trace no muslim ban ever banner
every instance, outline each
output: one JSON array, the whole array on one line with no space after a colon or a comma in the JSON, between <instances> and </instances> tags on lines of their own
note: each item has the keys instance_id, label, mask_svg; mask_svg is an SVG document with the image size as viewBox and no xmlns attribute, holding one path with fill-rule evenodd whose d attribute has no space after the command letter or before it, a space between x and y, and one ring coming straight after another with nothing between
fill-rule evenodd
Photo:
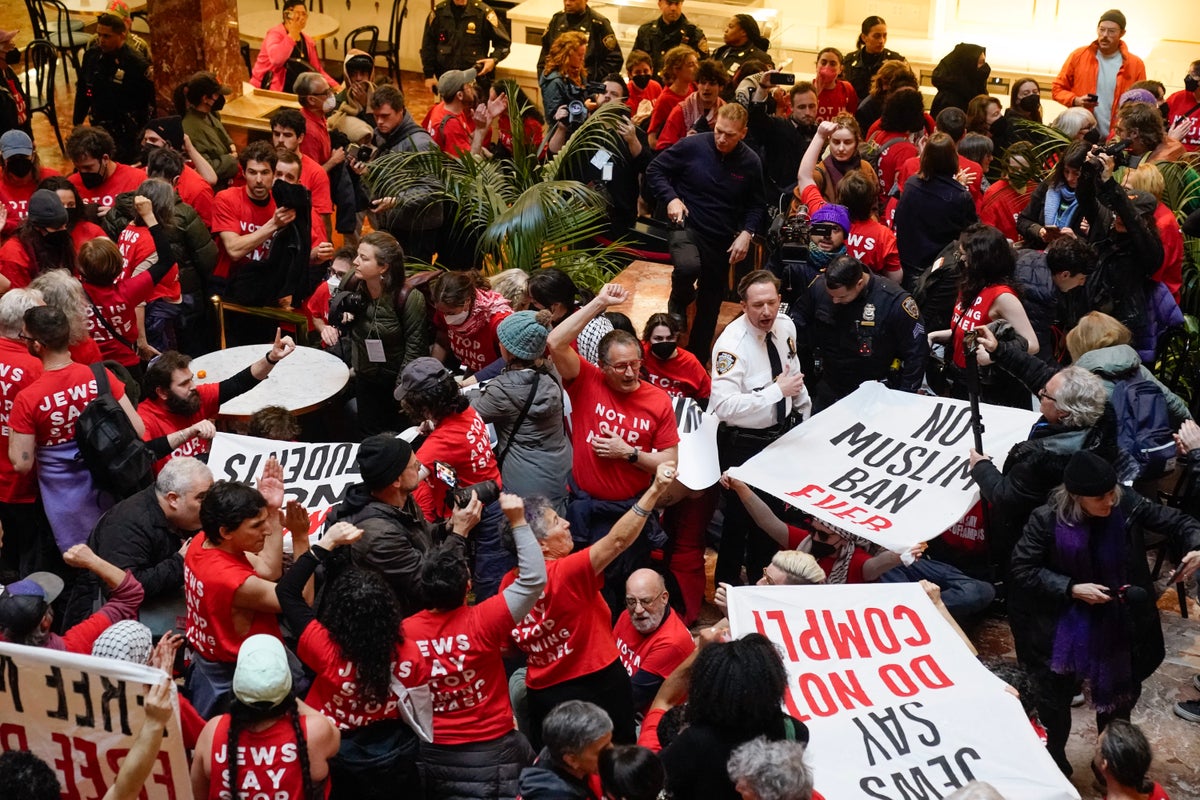
<instances>
[{"instance_id":1,"label":"no muslim ban ever banner","mask_svg":"<svg viewBox=\"0 0 1200 800\"><path fill-rule=\"evenodd\" d=\"M160 670L113 659L79 655L50 649L0 643L0 751L29 750L44 760L56 771L64 800L87 800L104 797L144 720L143 700L150 687L166 677ZM188 766L181 737L176 690L170 687L175 711L166 729L161 748L144 788L143 800L187 800L192 797Z\"/></svg>"},{"instance_id":2,"label":"no muslim ban ever banner","mask_svg":"<svg viewBox=\"0 0 1200 800\"><path fill-rule=\"evenodd\" d=\"M917 584L739 587L729 590L729 615L733 637L759 632L777 645L789 676L783 710L808 726L811 737L806 760L813 770L815 787L824 797L842 800L904 800L944 798L973 779L991 783L1004 797L1025 800L1078 800L1079 796L1048 755L1015 696L973 656Z\"/></svg>"},{"instance_id":3,"label":"no muslim ban ever banner","mask_svg":"<svg viewBox=\"0 0 1200 800\"><path fill-rule=\"evenodd\" d=\"M952 527L977 503L980 494L969 474L969 448L974 444L969 402L893 391L875 382L863 384L855 392L819 414L813 416L729 474L823 520L899 553ZM1011 446L1025 439L1038 416L1035 412L983 404L984 449L1000 467Z\"/></svg>"}]
</instances>

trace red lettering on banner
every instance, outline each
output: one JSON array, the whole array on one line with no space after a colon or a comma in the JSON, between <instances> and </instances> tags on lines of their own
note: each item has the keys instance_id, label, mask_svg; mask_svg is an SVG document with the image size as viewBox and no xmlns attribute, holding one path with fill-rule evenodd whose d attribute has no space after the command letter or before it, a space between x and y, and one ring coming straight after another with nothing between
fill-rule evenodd
<instances>
[{"instance_id":1,"label":"red lettering on banner","mask_svg":"<svg viewBox=\"0 0 1200 800\"><path fill-rule=\"evenodd\" d=\"M846 506L851 506L832 515L836 517L876 532L892 527L892 521L886 517L872 513L868 509L855 505L835 494L825 487L814 484L810 484L799 490L786 493L790 497L809 499L815 507L826 510L841 509ZM856 519L861 515L869 515L862 519Z\"/></svg>"},{"instance_id":2,"label":"red lettering on banner","mask_svg":"<svg viewBox=\"0 0 1200 800\"><path fill-rule=\"evenodd\" d=\"M757 631L770 639L764 619L775 624L789 661L800 663L802 653L807 659L819 661L834 658L843 660L872 658L877 654L893 655L901 651L901 645L920 646L930 643L930 635L916 612L907 606L897 606L890 611L877 607L871 607L860 611L852 609L840 612L808 610L804 612L805 629L794 637L785 614L782 610L752 611ZM906 623L912 628L912 633L902 638L893 624L893 620Z\"/></svg>"},{"instance_id":3,"label":"red lettering on banner","mask_svg":"<svg viewBox=\"0 0 1200 800\"><path fill-rule=\"evenodd\" d=\"M951 687L955 684L944 672L931 655L926 654L911 660L907 668L902 664L897 663L885 664L879 668L878 675L890 691L898 697L911 697L923 689L942 689Z\"/></svg>"}]
</instances>

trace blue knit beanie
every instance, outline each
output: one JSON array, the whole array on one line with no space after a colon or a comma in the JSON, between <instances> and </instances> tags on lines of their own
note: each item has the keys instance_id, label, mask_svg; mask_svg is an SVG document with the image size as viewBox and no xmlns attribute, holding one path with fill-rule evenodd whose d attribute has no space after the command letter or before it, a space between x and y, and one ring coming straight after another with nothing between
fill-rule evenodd
<instances>
[{"instance_id":1,"label":"blue knit beanie","mask_svg":"<svg viewBox=\"0 0 1200 800\"><path fill-rule=\"evenodd\" d=\"M512 314L501 321L497 329L497 335L500 343L516 358L527 361L531 361L544 356L549 329L537 320L538 312L527 310Z\"/></svg>"}]
</instances>

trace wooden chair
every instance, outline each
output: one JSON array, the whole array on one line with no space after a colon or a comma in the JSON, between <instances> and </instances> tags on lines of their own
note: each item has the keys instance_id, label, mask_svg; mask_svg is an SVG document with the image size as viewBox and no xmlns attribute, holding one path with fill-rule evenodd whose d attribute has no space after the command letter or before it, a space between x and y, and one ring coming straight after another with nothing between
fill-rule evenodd
<instances>
[{"instance_id":1,"label":"wooden chair","mask_svg":"<svg viewBox=\"0 0 1200 800\"><path fill-rule=\"evenodd\" d=\"M29 103L28 114L41 113L45 114L55 133L62 155L66 156L63 138L62 138L55 105L55 73L57 65L58 51L52 42L42 39L35 39L26 45L24 52L24 90Z\"/></svg>"}]
</instances>

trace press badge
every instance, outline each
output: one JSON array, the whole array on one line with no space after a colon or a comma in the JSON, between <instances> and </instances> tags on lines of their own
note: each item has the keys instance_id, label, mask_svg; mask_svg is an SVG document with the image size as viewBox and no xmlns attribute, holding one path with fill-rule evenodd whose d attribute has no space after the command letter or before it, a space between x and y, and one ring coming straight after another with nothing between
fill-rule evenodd
<instances>
[{"instance_id":1,"label":"press badge","mask_svg":"<svg viewBox=\"0 0 1200 800\"><path fill-rule=\"evenodd\" d=\"M610 165L613 156L601 147L594 155L591 160L591 162L596 169L603 170Z\"/></svg>"},{"instance_id":2,"label":"press badge","mask_svg":"<svg viewBox=\"0 0 1200 800\"><path fill-rule=\"evenodd\" d=\"M386 361L386 357L382 340L377 338L369 338L364 341L369 361L372 363L382 363Z\"/></svg>"},{"instance_id":3,"label":"press badge","mask_svg":"<svg viewBox=\"0 0 1200 800\"><path fill-rule=\"evenodd\" d=\"M602 173L602 180L606 182L611 182L613 175L613 163L610 161L603 166Z\"/></svg>"}]
</instances>

